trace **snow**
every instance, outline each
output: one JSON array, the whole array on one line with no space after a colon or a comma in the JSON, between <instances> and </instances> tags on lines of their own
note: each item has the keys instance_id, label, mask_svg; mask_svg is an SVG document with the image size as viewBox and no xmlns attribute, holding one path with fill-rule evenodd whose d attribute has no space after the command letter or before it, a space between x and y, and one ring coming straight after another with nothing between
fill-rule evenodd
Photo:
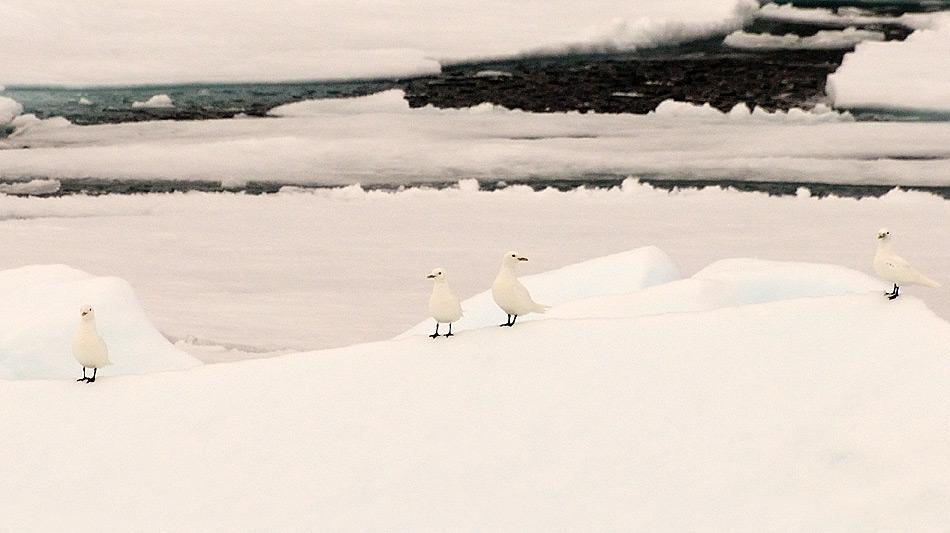
<instances>
[{"instance_id":1,"label":"snow","mask_svg":"<svg viewBox=\"0 0 950 533\"><path fill-rule=\"evenodd\" d=\"M132 524L161 524L162 530L312 530L725 531L938 531L950 521L950 436L947 432L950 326L911 295L889 303L860 274L839 266L767 263L739 259L708 269L727 294L741 294L750 286L760 287L763 302L649 315L601 306L596 314L463 331L451 340L417 337L153 375L106 377L89 386L65 380L6 383L0 390L0 404L5 405L5 439L0 440L0 512L12 530L123 529ZM674 282L624 294L602 294L603 283L580 266L563 270L557 285L575 287L574 299L616 297L617 306L648 291L663 293L672 304L705 300L703 287Z\"/></svg>"},{"instance_id":2,"label":"snow","mask_svg":"<svg viewBox=\"0 0 950 533\"><path fill-rule=\"evenodd\" d=\"M894 24L916 29L926 28L933 24L933 14L909 13L899 16L888 16L870 15L859 9L838 8L837 12L827 8L803 7L796 7L791 4L781 4L769 3L762 6L755 14L756 18L825 25L833 27L842 27L888 24Z\"/></svg>"},{"instance_id":3,"label":"snow","mask_svg":"<svg viewBox=\"0 0 950 533\"><path fill-rule=\"evenodd\" d=\"M950 113L950 78L946 74L950 69L950 13L932 15L932 29L917 30L902 42L873 43L869 42L860 44L853 53L847 55L839 69L828 77L828 92L838 109L882 109Z\"/></svg>"},{"instance_id":4,"label":"snow","mask_svg":"<svg viewBox=\"0 0 950 533\"><path fill-rule=\"evenodd\" d=\"M693 120L702 119L711 123L722 122L726 120L733 122L751 121L753 122L796 123L839 122L853 121L853 117L847 113L836 112L824 104L818 103L811 109L806 111L799 108L793 108L787 111L779 110L771 111L758 107L751 109L744 103L736 104L729 112L724 113L708 104L697 104L672 100L665 100L650 114L659 117Z\"/></svg>"},{"instance_id":5,"label":"snow","mask_svg":"<svg viewBox=\"0 0 950 533\"><path fill-rule=\"evenodd\" d=\"M793 34L779 35L767 34L755 34L742 31L737 31L730 34L724 39L724 44L731 47L745 49L845 49L852 48L858 43L866 41L882 41L886 38L883 32L865 30L861 30L851 27L843 30L825 30L817 32L814 36L803 37Z\"/></svg>"},{"instance_id":6,"label":"snow","mask_svg":"<svg viewBox=\"0 0 950 533\"><path fill-rule=\"evenodd\" d=\"M138 304L131 287L123 280L112 277L98 277L61 265L45 265L0 271L0 290L4 295L0 308L0 320L5 326L0 339L0 377L11 379L36 378L77 378L82 369L71 354L72 338L78 326L80 306L90 304L96 309L97 325L109 348L113 364L102 372L109 375L136 374L189 368L199 364L197 360L172 346L151 324Z\"/></svg>"},{"instance_id":7,"label":"snow","mask_svg":"<svg viewBox=\"0 0 950 533\"><path fill-rule=\"evenodd\" d=\"M59 191L61 187L61 183L56 180L50 180L36 179L25 182L0 183L0 194L27 195L38 195L53 194Z\"/></svg>"},{"instance_id":8,"label":"snow","mask_svg":"<svg viewBox=\"0 0 950 533\"><path fill-rule=\"evenodd\" d=\"M147 101L135 101L131 104L133 108L173 108L174 106L172 99L166 94L158 94L151 96Z\"/></svg>"},{"instance_id":9,"label":"snow","mask_svg":"<svg viewBox=\"0 0 950 533\"><path fill-rule=\"evenodd\" d=\"M79 105L93 105L92 101L85 97L80 97L78 101Z\"/></svg>"},{"instance_id":10,"label":"snow","mask_svg":"<svg viewBox=\"0 0 950 533\"><path fill-rule=\"evenodd\" d=\"M25 135L28 130L32 134L40 134L44 132L48 132L53 129L66 128L73 125L65 118L57 116L44 119L39 119L34 113L26 113L16 116L8 125L14 129L9 135L10 139Z\"/></svg>"},{"instance_id":11,"label":"snow","mask_svg":"<svg viewBox=\"0 0 950 533\"><path fill-rule=\"evenodd\" d=\"M599 0L582 4L567 0L513 3L501 0L395 0L384 2L353 2L348 0L245 2L238 6L224 0L205 1L175 0L144 5L128 0L119 0L106 5L96 0L77 0L65 6L57 0L36 0L26 3L3 2L0 7L7 42L30 44L0 49L2 84L120 85L240 81L274 81L296 79L353 79L402 77L438 73L443 64L475 59L511 57L535 53L630 49L676 43L682 40L726 34L740 27L757 5L753 0L642 0L633 5L622 0Z\"/></svg>"},{"instance_id":12,"label":"snow","mask_svg":"<svg viewBox=\"0 0 950 533\"><path fill-rule=\"evenodd\" d=\"M474 77L479 78L507 78L513 76L510 72L498 70L481 70L475 73Z\"/></svg>"},{"instance_id":13,"label":"snow","mask_svg":"<svg viewBox=\"0 0 950 533\"><path fill-rule=\"evenodd\" d=\"M22 105L8 97L0 96L0 128L6 126L23 111Z\"/></svg>"},{"instance_id":14,"label":"snow","mask_svg":"<svg viewBox=\"0 0 950 533\"><path fill-rule=\"evenodd\" d=\"M807 263L770 261L757 259L730 259L717 261L689 278L649 287L643 290L617 291L611 294L570 301L545 315L543 319L614 318L625 318L678 313L697 312L785 300L879 291L881 283L862 273L832 265Z\"/></svg>"},{"instance_id":15,"label":"snow","mask_svg":"<svg viewBox=\"0 0 950 533\"><path fill-rule=\"evenodd\" d=\"M643 94L632 91L619 91L611 93L611 96L619 97L634 98L642 97Z\"/></svg>"},{"instance_id":16,"label":"snow","mask_svg":"<svg viewBox=\"0 0 950 533\"><path fill-rule=\"evenodd\" d=\"M164 121L90 126L37 128L0 141L0 179L69 178L138 179L268 181L332 184L459 180L469 178L535 179L573 177L592 174L641 174L675 178L875 184L946 185L950 123L855 123L850 115L832 112L820 104L812 110L771 113L741 105L728 114L706 107L667 101L649 116L566 113L538 114L507 110L487 104L470 109L409 108L401 92L393 90L365 97L301 102L275 108L274 117L181 122Z\"/></svg>"},{"instance_id":17,"label":"snow","mask_svg":"<svg viewBox=\"0 0 950 533\"><path fill-rule=\"evenodd\" d=\"M357 187L310 192L289 188L275 195L200 194L32 198L0 196L0 248L16 252L0 255L0 268L62 262L89 272L119 276L133 284L144 309L159 330L183 349L206 361L268 355L388 339L425 320L431 283L423 277L436 265L452 272L452 287L463 300L489 289L504 250L516 249L531 259L521 270L524 277L654 243L667 252L684 276L690 276L710 263L727 257L755 257L771 260L834 263L871 274L878 228L888 226L899 239L895 250L921 270L946 283L950 265L950 226L938 222L950 219L950 202L922 192L894 191L882 197L859 200L810 196L777 197L719 189L664 191L630 181L613 190L534 191L514 186L498 191L478 191L473 179L459 187L442 190L409 189L399 192L365 191ZM921 298L941 316L950 316L949 291L910 287L905 294ZM372 309L352 297L357 285L373 298ZM891 286L880 280L880 292Z\"/></svg>"}]
</instances>

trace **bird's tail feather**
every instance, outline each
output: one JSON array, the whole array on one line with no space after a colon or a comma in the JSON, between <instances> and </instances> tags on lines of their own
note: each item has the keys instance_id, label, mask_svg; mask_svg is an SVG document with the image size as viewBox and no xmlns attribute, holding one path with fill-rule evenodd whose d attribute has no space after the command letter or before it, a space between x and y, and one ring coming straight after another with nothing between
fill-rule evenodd
<instances>
[{"instance_id":1,"label":"bird's tail feather","mask_svg":"<svg viewBox=\"0 0 950 533\"><path fill-rule=\"evenodd\" d=\"M937 282L925 276L919 275L919 284L922 285L934 288L938 288L942 286Z\"/></svg>"},{"instance_id":2,"label":"bird's tail feather","mask_svg":"<svg viewBox=\"0 0 950 533\"><path fill-rule=\"evenodd\" d=\"M543 314L544 313L551 308L551 306L537 303L535 301L535 312Z\"/></svg>"}]
</instances>

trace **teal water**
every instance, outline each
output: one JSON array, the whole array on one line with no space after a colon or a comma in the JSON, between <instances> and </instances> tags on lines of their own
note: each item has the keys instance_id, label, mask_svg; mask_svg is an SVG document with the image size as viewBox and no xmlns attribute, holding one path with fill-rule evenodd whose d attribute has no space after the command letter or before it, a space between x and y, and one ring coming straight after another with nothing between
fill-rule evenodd
<instances>
[{"instance_id":1,"label":"teal water","mask_svg":"<svg viewBox=\"0 0 950 533\"><path fill-rule=\"evenodd\" d=\"M164 85L124 87L92 87L88 88L8 86L0 95L14 99L23 105L25 113L32 113L41 118L61 116L76 124L113 123L163 119L176 120L227 118L240 114L263 117L269 109L282 104L309 99L355 96L370 94L391 87L391 81L350 81L346 82L316 82ZM143 102L156 95L167 94L175 105L170 108L135 108L134 101Z\"/></svg>"}]
</instances>

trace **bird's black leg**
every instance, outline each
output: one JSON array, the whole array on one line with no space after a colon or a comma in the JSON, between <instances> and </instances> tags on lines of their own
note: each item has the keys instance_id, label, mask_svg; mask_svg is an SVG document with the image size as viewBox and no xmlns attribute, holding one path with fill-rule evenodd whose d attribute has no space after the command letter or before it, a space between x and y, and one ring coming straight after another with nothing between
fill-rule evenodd
<instances>
[{"instance_id":1,"label":"bird's black leg","mask_svg":"<svg viewBox=\"0 0 950 533\"><path fill-rule=\"evenodd\" d=\"M511 327L513 324L512 319L512 315L508 314L507 316L507 320L505 324L501 324L500 327Z\"/></svg>"},{"instance_id":2,"label":"bird's black leg","mask_svg":"<svg viewBox=\"0 0 950 533\"><path fill-rule=\"evenodd\" d=\"M892 300L896 299L899 295L899 287L895 282L894 288L892 293L888 294L888 300Z\"/></svg>"},{"instance_id":3,"label":"bird's black leg","mask_svg":"<svg viewBox=\"0 0 950 533\"><path fill-rule=\"evenodd\" d=\"M515 323L518 317L518 315L513 315L513 318L511 322L511 326L513 326Z\"/></svg>"},{"instance_id":4,"label":"bird's black leg","mask_svg":"<svg viewBox=\"0 0 950 533\"><path fill-rule=\"evenodd\" d=\"M439 322L436 322L436 328L435 333L429 336L431 338L436 338L440 336L439 333Z\"/></svg>"},{"instance_id":5,"label":"bird's black leg","mask_svg":"<svg viewBox=\"0 0 950 533\"><path fill-rule=\"evenodd\" d=\"M454 334L452 332L452 323L449 323L449 330L447 334L444 336L449 337L454 336Z\"/></svg>"},{"instance_id":6,"label":"bird's black leg","mask_svg":"<svg viewBox=\"0 0 950 533\"><path fill-rule=\"evenodd\" d=\"M79 379L76 380L77 382L82 381L87 381L88 379L86 376L86 367L83 366L83 377Z\"/></svg>"},{"instance_id":7,"label":"bird's black leg","mask_svg":"<svg viewBox=\"0 0 950 533\"><path fill-rule=\"evenodd\" d=\"M94 368L93 375L90 379L87 380L87 383L90 383L95 382L96 378L97 368Z\"/></svg>"}]
</instances>

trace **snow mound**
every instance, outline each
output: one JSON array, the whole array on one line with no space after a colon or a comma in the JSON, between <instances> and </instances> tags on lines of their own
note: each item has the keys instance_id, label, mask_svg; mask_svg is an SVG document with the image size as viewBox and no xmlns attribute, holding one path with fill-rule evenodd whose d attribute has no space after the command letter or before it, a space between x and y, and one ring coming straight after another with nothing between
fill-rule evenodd
<instances>
[{"instance_id":1,"label":"snow mound","mask_svg":"<svg viewBox=\"0 0 950 533\"><path fill-rule=\"evenodd\" d=\"M66 118L57 116L41 119L32 113L26 113L15 117L9 124L14 129L9 138L17 138L24 135L28 132L32 134L42 134L56 129L69 127L73 124Z\"/></svg>"},{"instance_id":2,"label":"snow mound","mask_svg":"<svg viewBox=\"0 0 950 533\"><path fill-rule=\"evenodd\" d=\"M744 305L788 299L830 296L852 293L863 293L883 289L882 282L860 272L834 265L770 261L751 259L730 259L714 263L694 275L693 279L714 281L728 285L734 290L734 305Z\"/></svg>"},{"instance_id":3,"label":"snow mound","mask_svg":"<svg viewBox=\"0 0 950 533\"><path fill-rule=\"evenodd\" d=\"M16 531L58 531L92 523L101 531L158 523L167 530L645 531L828 532L940 531L950 520L950 435L947 431L950 326L912 296L889 302L879 294L844 294L737 306L698 312L622 318L581 317L467 331L450 340L419 337L154 375L117 377L89 386L68 382L9 382L0 387L0 405L4 405L4 438L0 440L0 508L6 528ZM858 280L838 269L740 260L711 266L705 274L733 283L758 285L764 276L820 286L830 277L849 284ZM573 282L595 279L599 265L573 267ZM741 271L752 265L751 282ZM108 493L110 506L98 505Z\"/></svg>"},{"instance_id":4,"label":"snow mound","mask_svg":"<svg viewBox=\"0 0 950 533\"><path fill-rule=\"evenodd\" d=\"M578 299L607 294L627 293L647 287L668 282L679 278L679 271L668 255L658 248L650 246L607 256L535 275L521 276L520 280L530 291L535 301L552 306ZM462 305L464 316L454 325L455 331L499 325L505 321L504 313L494 304L490 289L464 301ZM434 322L429 318L396 338L432 333ZM533 314L520 318L519 322L541 319L544 315ZM489 287L492 280L485 280Z\"/></svg>"},{"instance_id":5,"label":"snow mound","mask_svg":"<svg viewBox=\"0 0 950 533\"><path fill-rule=\"evenodd\" d=\"M838 109L879 109L950 113L950 77L945 74L950 71L950 12L933 16L932 29L914 31L906 40L876 43L866 42L858 45L854 53L846 55L840 67L828 77L827 91Z\"/></svg>"},{"instance_id":6,"label":"snow mound","mask_svg":"<svg viewBox=\"0 0 950 533\"><path fill-rule=\"evenodd\" d=\"M858 43L866 41L882 41L886 39L883 32L856 29L852 26L843 30L825 30L817 32L814 36L803 37L793 34L780 35L748 33L740 30L729 34L724 41L725 46L743 49L846 49L855 47Z\"/></svg>"},{"instance_id":7,"label":"snow mound","mask_svg":"<svg viewBox=\"0 0 950 533\"><path fill-rule=\"evenodd\" d=\"M879 281L865 274L835 265L769 261L754 259L730 259L717 262L703 269L691 278L659 285L625 294L613 294L569 302L550 311L544 318L631 318L644 316L703 311L801 298L814 298L859 293L880 292L884 285Z\"/></svg>"},{"instance_id":8,"label":"snow mound","mask_svg":"<svg viewBox=\"0 0 950 533\"><path fill-rule=\"evenodd\" d=\"M22 105L18 102L8 97L0 96L0 129L6 126L13 121L16 117L22 113L23 109Z\"/></svg>"},{"instance_id":9,"label":"snow mound","mask_svg":"<svg viewBox=\"0 0 950 533\"><path fill-rule=\"evenodd\" d=\"M199 364L196 359L174 348L150 323L139 305L131 287L123 280L111 277L98 277L61 265L45 265L0 271L0 293L4 294L0 307L0 320L5 326L0 334L0 376L11 379L48 378L76 378L82 369L72 356L72 339L79 322L79 307L85 304L93 305L96 310L99 331L108 344L113 364L103 371L104 376L145 373L189 368Z\"/></svg>"},{"instance_id":10,"label":"snow mound","mask_svg":"<svg viewBox=\"0 0 950 533\"><path fill-rule=\"evenodd\" d=\"M174 104L171 98L166 94L157 94L159 95L154 95L145 101L135 101L131 104L133 108L173 108Z\"/></svg>"}]
</instances>

